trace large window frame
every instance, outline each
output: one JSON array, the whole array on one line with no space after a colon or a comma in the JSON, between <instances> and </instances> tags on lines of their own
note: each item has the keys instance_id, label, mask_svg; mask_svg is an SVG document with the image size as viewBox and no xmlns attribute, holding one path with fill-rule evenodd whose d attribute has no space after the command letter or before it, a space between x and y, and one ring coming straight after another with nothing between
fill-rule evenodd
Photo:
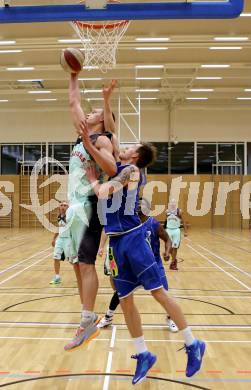
<instances>
[{"instance_id":1,"label":"large window frame","mask_svg":"<svg viewBox=\"0 0 251 390\"><path fill-rule=\"evenodd\" d=\"M220 161L220 156L219 152L220 146L225 145L234 145L235 149L235 157L237 160L239 145L243 146L243 150L241 153L242 163L243 161L242 170L242 174L247 175L251 171L248 165L248 147L251 143L245 142L208 142L196 141L198 142L193 142L194 146L194 156L193 160L194 168L193 173L188 173L194 175L198 174L198 146L211 144L216 145L216 160L218 164ZM54 147L58 145L69 145L69 149L71 152L74 146L74 142L43 142L39 143L33 142L27 143L0 143L0 174L3 175L2 170L2 146L20 145L23 151L22 158L17 162L24 165L30 163L31 167L34 163L34 161L25 161L24 156L25 146L30 145L40 145L41 149L41 156L48 158L50 156L49 149L51 146L54 151ZM151 174L171 174L172 167L171 166L171 153L168 152L167 156L167 160L165 166L168 167L163 173L159 172L151 172ZM167 142L160 142L157 144L163 144L169 151L172 144ZM47 160L44 171L46 175L53 172L49 172L49 165ZM212 174L212 172L208 172L204 174ZM63 164L67 169L67 164ZM148 173L150 173L151 169L148 169ZM184 140L182 143L186 143ZM54 154L50 157L54 157ZM186 174L185 172L181 174ZM189 143L191 144L191 140ZM69 158L70 160L70 153Z\"/></svg>"}]
</instances>

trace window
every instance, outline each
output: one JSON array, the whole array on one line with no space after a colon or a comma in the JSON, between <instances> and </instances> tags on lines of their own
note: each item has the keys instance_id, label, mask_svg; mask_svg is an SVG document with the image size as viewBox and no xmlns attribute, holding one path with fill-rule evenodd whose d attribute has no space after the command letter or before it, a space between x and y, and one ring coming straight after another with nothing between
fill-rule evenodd
<instances>
[{"instance_id":1,"label":"window","mask_svg":"<svg viewBox=\"0 0 251 390\"><path fill-rule=\"evenodd\" d=\"M247 174L251 174L251 144L249 141L247 144Z\"/></svg>"},{"instance_id":2,"label":"window","mask_svg":"<svg viewBox=\"0 0 251 390\"><path fill-rule=\"evenodd\" d=\"M232 144L228 143L230 144L218 144L218 162L223 162L221 161L228 162L234 162L235 160L235 144Z\"/></svg>"},{"instance_id":3,"label":"window","mask_svg":"<svg viewBox=\"0 0 251 390\"><path fill-rule=\"evenodd\" d=\"M54 144L54 158L59 161L63 163L67 163L68 165L70 157L71 153L71 145L69 144Z\"/></svg>"},{"instance_id":4,"label":"window","mask_svg":"<svg viewBox=\"0 0 251 390\"><path fill-rule=\"evenodd\" d=\"M197 173L200 174L212 174L212 165L216 163L216 144L199 144L198 142L197 147Z\"/></svg>"},{"instance_id":5,"label":"window","mask_svg":"<svg viewBox=\"0 0 251 390\"><path fill-rule=\"evenodd\" d=\"M23 160L23 146L21 145L16 145L12 144L14 145L2 145L1 150L1 174L6 175L12 175L19 174L20 172L21 163Z\"/></svg>"},{"instance_id":6,"label":"window","mask_svg":"<svg viewBox=\"0 0 251 390\"><path fill-rule=\"evenodd\" d=\"M240 173L240 174L244 174L245 161L244 160L244 144L237 144L236 147L236 159L237 161L241 161L242 165L242 169Z\"/></svg>"},{"instance_id":7,"label":"window","mask_svg":"<svg viewBox=\"0 0 251 390\"><path fill-rule=\"evenodd\" d=\"M194 172L194 143L192 142L179 142L178 144L172 143L171 148L171 173L174 174L193 174Z\"/></svg>"},{"instance_id":8,"label":"window","mask_svg":"<svg viewBox=\"0 0 251 390\"><path fill-rule=\"evenodd\" d=\"M27 162L34 162L38 161L41 157L41 144L33 145L29 145L25 144L24 147L24 161Z\"/></svg>"},{"instance_id":9,"label":"window","mask_svg":"<svg viewBox=\"0 0 251 390\"><path fill-rule=\"evenodd\" d=\"M49 164L50 166L50 172L53 173L64 173L64 170L58 165L61 164L68 170L70 157L72 149L72 145L71 143L68 143L64 144L50 144L49 147L49 157L53 158L58 161L60 163L58 163L54 162Z\"/></svg>"},{"instance_id":10,"label":"window","mask_svg":"<svg viewBox=\"0 0 251 390\"><path fill-rule=\"evenodd\" d=\"M154 142L156 143L152 143L157 149L157 158L155 164L147 168L147 173L150 174L158 174L156 173L163 174L167 174L168 172L168 158L169 152L168 147L168 143L160 142L162 143Z\"/></svg>"}]
</instances>

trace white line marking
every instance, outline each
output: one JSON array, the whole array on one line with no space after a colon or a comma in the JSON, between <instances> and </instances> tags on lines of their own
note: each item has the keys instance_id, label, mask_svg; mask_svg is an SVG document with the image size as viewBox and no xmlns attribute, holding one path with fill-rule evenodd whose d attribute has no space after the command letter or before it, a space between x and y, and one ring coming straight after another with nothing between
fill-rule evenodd
<instances>
[{"instance_id":1,"label":"white line marking","mask_svg":"<svg viewBox=\"0 0 251 390\"><path fill-rule=\"evenodd\" d=\"M73 295L69 292L65 292L62 294L61 295L62 291L61 291L57 294L49 293L49 291L46 295L46 293L4 293L0 292L0 296L41 296L52 297L65 296L65 294Z\"/></svg>"},{"instance_id":2,"label":"white line marking","mask_svg":"<svg viewBox=\"0 0 251 390\"><path fill-rule=\"evenodd\" d=\"M112 363L113 355L113 351L109 351L108 356L107 364L106 369L106 373L109 374L111 373ZM114 348L116 336L116 332L117 328L115 325L113 325L111 339L110 344L110 348ZM110 379L110 375L106 375L104 379L103 388L103 390L108 390L109 388Z\"/></svg>"},{"instance_id":3,"label":"white line marking","mask_svg":"<svg viewBox=\"0 0 251 390\"><path fill-rule=\"evenodd\" d=\"M51 249L51 247L46 248L45 250L36 252L36 253L29 257L21 261L20 261L17 263L1 271L0 270L0 275L14 268L20 264L21 264L33 258L38 255L43 253L49 249Z\"/></svg>"},{"instance_id":4,"label":"white line marking","mask_svg":"<svg viewBox=\"0 0 251 390\"><path fill-rule=\"evenodd\" d=\"M208 249L198 244L195 244L199 247L210 254L214 257L222 261L227 264L236 269L242 273L250 278L251 278L251 274L241 269L225 259L218 255L214 253Z\"/></svg>"},{"instance_id":5,"label":"white line marking","mask_svg":"<svg viewBox=\"0 0 251 390\"><path fill-rule=\"evenodd\" d=\"M58 323L52 324L54 323L35 323L29 322L25 323L19 322L18 323L9 321L7 322L2 322L1 321L0 326L11 325L12 328L16 327L18 328L19 326L23 327L27 326L28 327L32 326L37 327L45 327L43 326L50 327L76 327L77 323L76 324L68 323L64 323L62 324ZM191 328L196 329L239 329L237 330L243 329L241 330L251 329L251 325L189 325ZM165 325L156 325L152 324L154 325L143 325L142 327L146 329L165 329L168 327ZM126 328L126 325L114 325L114 327L125 328ZM114 347L115 342L114 342L112 347L110 344L110 348Z\"/></svg>"},{"instance_id":6,"label":"white line marking","mask_svg":"<svg viewBox=\"0 0 251 390\"><path fill-rule=\"evenodd\" d=\"M169 293L169 295L175 298L206 298L227 299L251 299L251 295L234 295L236 296L225 295L177 295L174 293ZM62 291L61 291L57 294L53 294L47 293L49 294L41 293L42 294L36 293L1 293L0 291L0 296L39 296L43 297L44 296L49 298L52 297L64 297L68 298L64 295L69 295L69 299L72 295L70 292L66 291L62 293ZM137 298L149 298L153 299L151 295L135 294L136 299ZM97 294L97 296L103 296L103 294Z\"/></svg>"},{"instance_id":7,"label":"white line marking","mask_svg":"<svg viewBox=\"0 0 251 390\"><path fill-rule=\"evenodd\" d=\"M202 339L207 343L251 343L251 340L208 340ZM179 340L171 339L173 340L167 339L147 339L144 341L148 342L152 342L171 343L180 343L184 344L184 340ZM117 338L117 342L132 342L132 340L130 339L121 339Z\"/></svg>"},{"instance_id":8,"label":"white line marking","mask_svg":"<svg viewBox=\"0 0 251 390\"><path fill-rule=\"evenodd\" d=\"M56 341L63 341L72 340L72 338L68 338L42 337L44 338L38 337L31 337L11 336L0 336L0 341L1 339L6 340L32 340L49 341L47 340ZM204 340L205 342L210 343L251 343L251 340ZM172 339L147 339L144 341L148 342L152 342L171 343L180 343L184 344L184 340ZM122 339L118 338L117 337L116 342L130 342L134 341L131 338L127 339ZM108 341L111 339L107 338L101 339L100 338L92 341L93 342L102 341ZM109 357L108 355L108 359L109 361Z\"/></svg>"},{"instance_id":9,"label":"white line marking","mask_svg":"<svg viewBox=\"0 0 251 390\"><path fill-rule=\"evenodd\" d=\"M236 325L232 325L234 326L228 325L227 326L221 325L188 325L195 329L199 327L204 328L208 328L212 329L217 328L223 329L228 327L232 329L251 329L251 326L249 325L242 325L244 326ZM143 325L141 326L145 329L167 329L167 325L159 325L151 324L149 325ZM120 329L127 329L127 326L124 324L117 324L117 327Z\"/></svg>"},{"instance_id":10,"label":"white line marking","mask_svg":"<svg viewBox=\"0 0 251 390\"><path fill-rule=\"evenodd\" d=\"M231 236L227 236L223 234L216 232L213 230L212 229L212 234L218 235L228 240L234 241L232 240L239 242L244 242L242 241L246 242L251 243L251 241L245 238L239 239L235 237Z\"/></svg>"},{"instance_id":11,"label":"white line marking","mask_svg":"<svg viewBox=\"0 0 251 390\"><path fill-rule=\"evenodd\" d=\"M4 279L4 280L0 282L0 286L1 285L10 280L11 280L25 271L35 265L41 262L48 257L52 255L51 254L50 252L49 254L45 255L46 256L41 259L33 263L22 270L18 272L13 275L12 275L6 279Z\"/></svg>"},{"instance_id":12,"label":"white line marking","mask_svg":"<svg viewBox=\"0 0 251 390\"><path fill-rule=\"evenodd\" d=\"M207 261L214 265L215 267L219 269L231 278L233 279L244 287L248 290L251 291L251 288L242 282L237 278L228 272L223 269L223 268L219 266L200 252L198 251L194 248L191 245L187 244L188 247L195 252L200 256L203 258Z\"/></svg>"},{"instance_id":13,"label":"white line marking","mask_svg":"<svg viewBox=\"0 0 251 390\"><path fill-rule=\"evenodd\" d=\"M22 340L45 340L45 341L49 340L58 341L63 341L72 340L72 338L54 337L35 337L11 336L0 336L0 339L5 339ZM108 341L111 339L107 338L108 339L104 338L104 339L99 338L99 339L92 340L92 342L97 341Z\"/></svg>"}]
</instances>

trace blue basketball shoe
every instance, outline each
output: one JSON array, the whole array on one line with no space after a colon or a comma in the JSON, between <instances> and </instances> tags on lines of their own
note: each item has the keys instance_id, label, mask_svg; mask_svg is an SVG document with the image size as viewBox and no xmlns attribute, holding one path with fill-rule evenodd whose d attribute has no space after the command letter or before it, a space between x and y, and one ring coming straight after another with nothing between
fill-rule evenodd
<instances>
[{"instance_id":1,"label":"blue basketball shoe","mask_svg":"<svg viewBox=\"0 0 251 390\"><path fill-rule=\"evenodd\" d=\"M200 370L202 363L203 356L206 348L206 345L204 341L202 341L195 339L192 345L188 346L185 346L186 352L188 356L188 360L186 370L186 376L189 377L193 376L196 372Z\"/></svg>"},{"instance_id":2,"label":"blue basketball shoe","mask_svg":"<svg viewBox=\"0 0 251 390\"><path fill-rule=\"evenodd\" d=\"M156 355L155 355L150 352L146 351L146 352L131 356L132 358L137 360L137 364L135 374L132 380L132 384L134 385L138 384L144 380L149 370L155 363L157 359Z\"/></svg>"}]
</instances>

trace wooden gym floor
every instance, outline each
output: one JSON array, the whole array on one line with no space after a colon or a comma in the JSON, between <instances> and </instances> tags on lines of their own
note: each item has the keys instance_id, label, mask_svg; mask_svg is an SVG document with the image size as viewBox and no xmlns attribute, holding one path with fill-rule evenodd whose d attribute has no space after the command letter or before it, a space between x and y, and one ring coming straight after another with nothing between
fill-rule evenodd
<instances>
[{"instance_id":1,"label":"wooden gym floor","mask_svg":"<svg viewBox=\"0 0 251 390\"><path fill-rule=\"evenodd\" d=\"M123 390L131 387L131 377L136 363L129 358L134 351L120 308L115 317L115 326L102 331L98 339L89 344L88 349L69 353L64 352L63 346L73 335L79 320L80 305L73 272L70 265L65 262L62 265L62 285L53 288L48 284L53 275L52 250L50 244L52 235L42 230L9 230L1 229L0 258L0 387L16 390L45 389L56 390L73 390L83 388L109 390ZM158 354L158 360L151 373L152 378L145 381L137 388L146 390L159 389L180 390L196 388L202 389L239 390L251 388L251 368L250 364L251 342L251 248L250 232L246 231L215 231L191 229L188 239L184 239L179 254L179 272L167 270L171 295L175 296L182 307L196 336L207 341L207 350L201 372L191 379L186 378L184 373L186 358L184 351L176 352L183 346L181 334L170 334L165 327L165 314L149 295L140 290L136 298L143 319L145 335L149 349ZM104 313L112 293L108 279L103 274L103 261L98 261L97 266L100 278L100 286L96 307L98 313Z\"/></svg>"}]
</instances>

